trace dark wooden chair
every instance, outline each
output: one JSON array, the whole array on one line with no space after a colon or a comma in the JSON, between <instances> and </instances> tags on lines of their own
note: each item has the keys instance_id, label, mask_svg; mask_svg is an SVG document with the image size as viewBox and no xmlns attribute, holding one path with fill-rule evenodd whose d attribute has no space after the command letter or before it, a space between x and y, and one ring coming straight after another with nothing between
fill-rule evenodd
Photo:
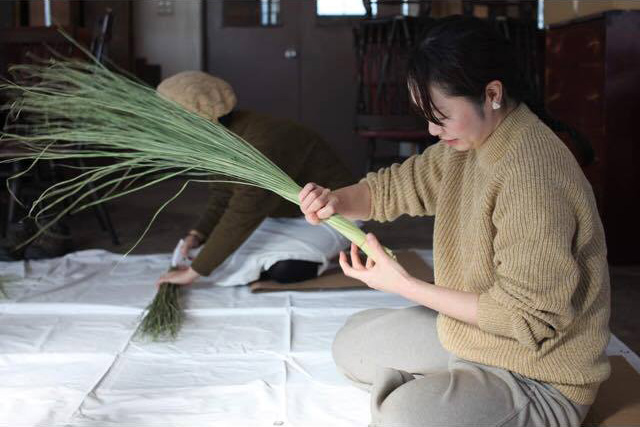
<instances>
[{"instance_id":1,"label":"dark wooden chair","mask_svg":"<svg viewBox=\"0 0 640 427\"><path fill-rule=\"evenodd\" d=\"M356 134L368 144L367 171L404 159L402 155L380 155L380 152L398 151L399 143L409 143L415 146L414 152L420 152L428 145L437 140L428 134L426 122L418 117L411 109L406 82L406 65L411 49L424 35L433 22L426 12L422 17L399 16L362 20L354 29L354 39L356 55L358 93L356 111ZM384 149L383 143L393 145L395 150Z\"/></svg>"},{"instance_id":2,"label":"dark wooden chair","mask_svg":"<svg viewBox=\"0 0 640 427\"><path fill-rule=\"evenodd\" d=\"M60 34L55 28L45 27L34 27L32 28L15 28L1 31L3 36L1 45L0 57L4 58L2 70L6 70L10 64L33 62L34 58L45 59L52 56L52 52L56 52L67 57L84 57L83 53ZM113 12L109 9L98 21L92 35L83 28L74 28L66 29L69 34L82 45L88 46L91 53L99 61L106 61L106 54L111 36L113 21ZM17 206L17 199L23 190L23 182L27 175L9 180L9 188L12 194L8 198L5 226L2 234L5 238L10 225L16 220ZM119 245L119 240L108 211L103 202L92 207L103 231L108 231L114 244ZM0 158L17 157L19 148L7 141L3 141ZM6 173L6 178L16 175L22 171L23 165L19 162L14 162ZM55 162L47 162L48 173L54 181L58 180L59 174ZM37 169L28 175L36 182L40 180L41 173ZM77 159L77 166L82 168L86 166L82 159ZM93 200L97 200L99 195L92 193ZM89 189L95 188L91 182Z\"/></svg>"}]
</instances>

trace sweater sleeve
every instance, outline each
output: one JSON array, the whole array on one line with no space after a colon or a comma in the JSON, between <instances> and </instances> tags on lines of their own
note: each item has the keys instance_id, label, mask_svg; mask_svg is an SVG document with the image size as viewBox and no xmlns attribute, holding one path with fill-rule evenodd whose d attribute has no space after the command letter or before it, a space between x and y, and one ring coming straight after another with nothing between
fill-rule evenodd
<instances>
[{"instance_id":1,"label":"sweater sleeve","mask_svg":"<svg viewBox=\"0 0 640 427\"><path fill-rule=\"evenodd\" d=\"M445 151L447 147L443 144L438 143L427 148L422 154L411 157L401 164L396 164L378 171L369 173L360 181L368 184L371 195L371 210L368 219L384 222L393 220L403 214L414 216L435 215L438 192L443 174Z\"/></svg>"},{"instance_id":2,"label":"sweater sleeve","mask_svg":"<svg viewBox=\"0 0 640 427\"><path fill-rule=\"evenodd\" d=\"M200 217L198 221L193 228L199 232L204 236L209 236L209 235L217 224L224 213L233 192L233 184L223 183L218 183L214 182L209 185L210 196L206 210Z\"/></svg>"},{"instance_id":3,"label":"sweater sleeve","mask_svg":"<svg viewBox=\"0 0 640 427\"><path fill-rule=\"evenodd\" d=\"M220 219L209 235L201 251L194 260L191 267L200 275L207 276L241 245L260 224L282 201L277 195L260 188L244 185L238 185L234 190Z\"/></svg>"},{"instance_id":4,"label":"sweater sleeve","mask_svg":"<svg viewBox=\"0 0 640 427\"><path fill-rule=\"evenodd\" d=\"M568 191L556 182L531 177L527 179L510 178L498 196L493 216L496 233L494 240L494 262L496 274L494 285L479 297L478 314L479 327L486 332L516 340L534 351L544 340L555 336L556 332L569 326L575 317L575 310L572 305L580 278L579 266L573 254L573 242L577 224L575 211Z\"/></svg>"},{"instance_id":5,"label":"sweater sleeve","mask_svg":"<svg viewBox=\"0 0 640 427\"><path fill-rule=\"evenodd\" d=\"M211 225L210 231L197 229L208 237L201 251L192 264L192 268L201 275L208 275L231 255L267 217L283 211L284 204L289 203L274 193L254 186L236 184L227 186L231 191L227 193L226 203L211 204L205 215L206 221L200 223ZM257 149L274 163L280 167L291 177L297 177L309 164L309 155L317 142L318 135L291 121L277 119L251 112L239 112L232 122L231 129ZM219 192L211 196L223 198ZM219 218L213 222L211 218Z\"/></svg>"}]
</instances>

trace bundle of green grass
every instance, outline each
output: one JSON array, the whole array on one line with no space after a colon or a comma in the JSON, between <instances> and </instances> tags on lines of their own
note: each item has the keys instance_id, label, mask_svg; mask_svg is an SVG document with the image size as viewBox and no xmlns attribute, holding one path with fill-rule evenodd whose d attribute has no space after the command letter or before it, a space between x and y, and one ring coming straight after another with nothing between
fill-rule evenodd
<instances>
[{"instance_id":1,"label":"bundle of green grass","mask_svg":"<svg viewBox=\"0 0 640 427\"><path fill-rule=\"evenodd\" d=\"M179 292L181 286L173 283L161 283L154 298L147 308L146 312L141 321L136 332L143 339L147 337L154 341L176 338L183 321L183 313L181 309Z\"/></svg>"},{"instance_id":2,"label":"bundle of green grass","mask_svg":"<svg viewBox=\"0 0 640 427\"><path fill-rule=\"evenodd\" d=\"M221 125L205 119L158 95L154 89L116 72L93 60L60 59L38 64L13 66L10 70L31 84L7 82L0 84L0 93L12 100L2 108L8 110L11 124L5 128L0 140L21 144L25 154L5 161L29 161L30 167L43 160L67 161L75 159L92 160L105 160L79 170L77 175L51 186L34 202L29 213L36 220L55 212L52 220L41 223L40 234L66 214L80 211L96 204L144 189L159 182L178 176L189 176L190 180L156 212L151 222L164 207L178 196L190 181L209 182L212 175L225 177L223 181L256 186L276 193L288 201L299 204L297 195L302 188L269 159L251 145ZM150 307L147 317L152 316L150 335L157 337L165 333L175 337L175 322L154 318L165 313L176 314L169 307L177 307L177 292L169 292ZM348 219L335 215L326 222L357 245L370 257L364 233ZM145 236L148 226L136 244Z\"/></svg>"}]
</instances>

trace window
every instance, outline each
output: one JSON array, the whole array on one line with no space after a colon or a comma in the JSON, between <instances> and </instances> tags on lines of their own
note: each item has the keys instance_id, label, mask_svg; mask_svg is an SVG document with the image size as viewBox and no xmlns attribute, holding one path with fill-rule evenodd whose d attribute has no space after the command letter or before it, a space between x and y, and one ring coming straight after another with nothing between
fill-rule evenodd
<instances>
[{"instance_id":1,"label":"window","mask_svg":"<svg viewBox=\"0 0 640 427\"><path fill-rule=\"evenodd\" d=\"M224 0L223 7L223 26L228 27L271 27L281 25L280 12L280 0Z\"/></svg>"},{"instance_id":2,"label":"window","mask_svg":"<svg viewBox=\"0 0 640 427\"><path fill-rule=\"evenodd\" d=\"M363 0L317 0L317 8L316 12L318 16L338 17L342 16L346 17L353 16L363 16L367 13L364 5Z\"/></svg>"},{"instance_id":3,"label":"window","mask_svg":"<svg viewBox=\"0 0 640 427\"><path fill-rule=\"evenodd\" d=\"M261 0L261 26L275 26L279 24L279 17L280 7L279 0Z\"/></svg>"},{"instance_id":4,"label":"window","mask_svg":"<svg viewBox=\"0 0 640 427\"><path fill-rule=\"evenodd\" d=\"M370 13L372 17L395 15L412 16L417 16L421 13L421 8L425 0L316 0L317 8L316 15L321 18L355 18L367 16L367 7L365 7L365 3L370 6Z\"/></svg>"}]
</instances>

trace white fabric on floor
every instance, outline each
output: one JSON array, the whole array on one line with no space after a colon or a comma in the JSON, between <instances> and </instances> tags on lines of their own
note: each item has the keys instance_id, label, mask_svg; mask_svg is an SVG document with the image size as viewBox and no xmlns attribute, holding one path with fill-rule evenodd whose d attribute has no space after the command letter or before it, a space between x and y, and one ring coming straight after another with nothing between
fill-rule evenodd
<instances>
[{"instance_id":1,"label":"white fabric on floor","mask_svg":"<svg viewBox=\"0 0 640 427\"><path fill-rule=\"evenodd\" d=\"M156 343L141 340L134 336L143 308L153 299L155 278L165 272L170 261L170 255L136 256L123 257L102 251L82 251L51 261L0 263L0 274L13 276L18 279L4 286L9 299L0 301L0 426L204 426L339 426L365 426L369 420L369 395L350 384L337 371L329 353L333 337L349 315L363 309L377 307L404 307L412 304L401 297L372 290L352 290L250 294L248 287L215 287L208 278L184 291L185 323L176 341ZM615 354L622 354L639 368L637 356L614 337L609 350ZM431 251L419 252L430 263Z\"/></svg>"}]
</instances>

